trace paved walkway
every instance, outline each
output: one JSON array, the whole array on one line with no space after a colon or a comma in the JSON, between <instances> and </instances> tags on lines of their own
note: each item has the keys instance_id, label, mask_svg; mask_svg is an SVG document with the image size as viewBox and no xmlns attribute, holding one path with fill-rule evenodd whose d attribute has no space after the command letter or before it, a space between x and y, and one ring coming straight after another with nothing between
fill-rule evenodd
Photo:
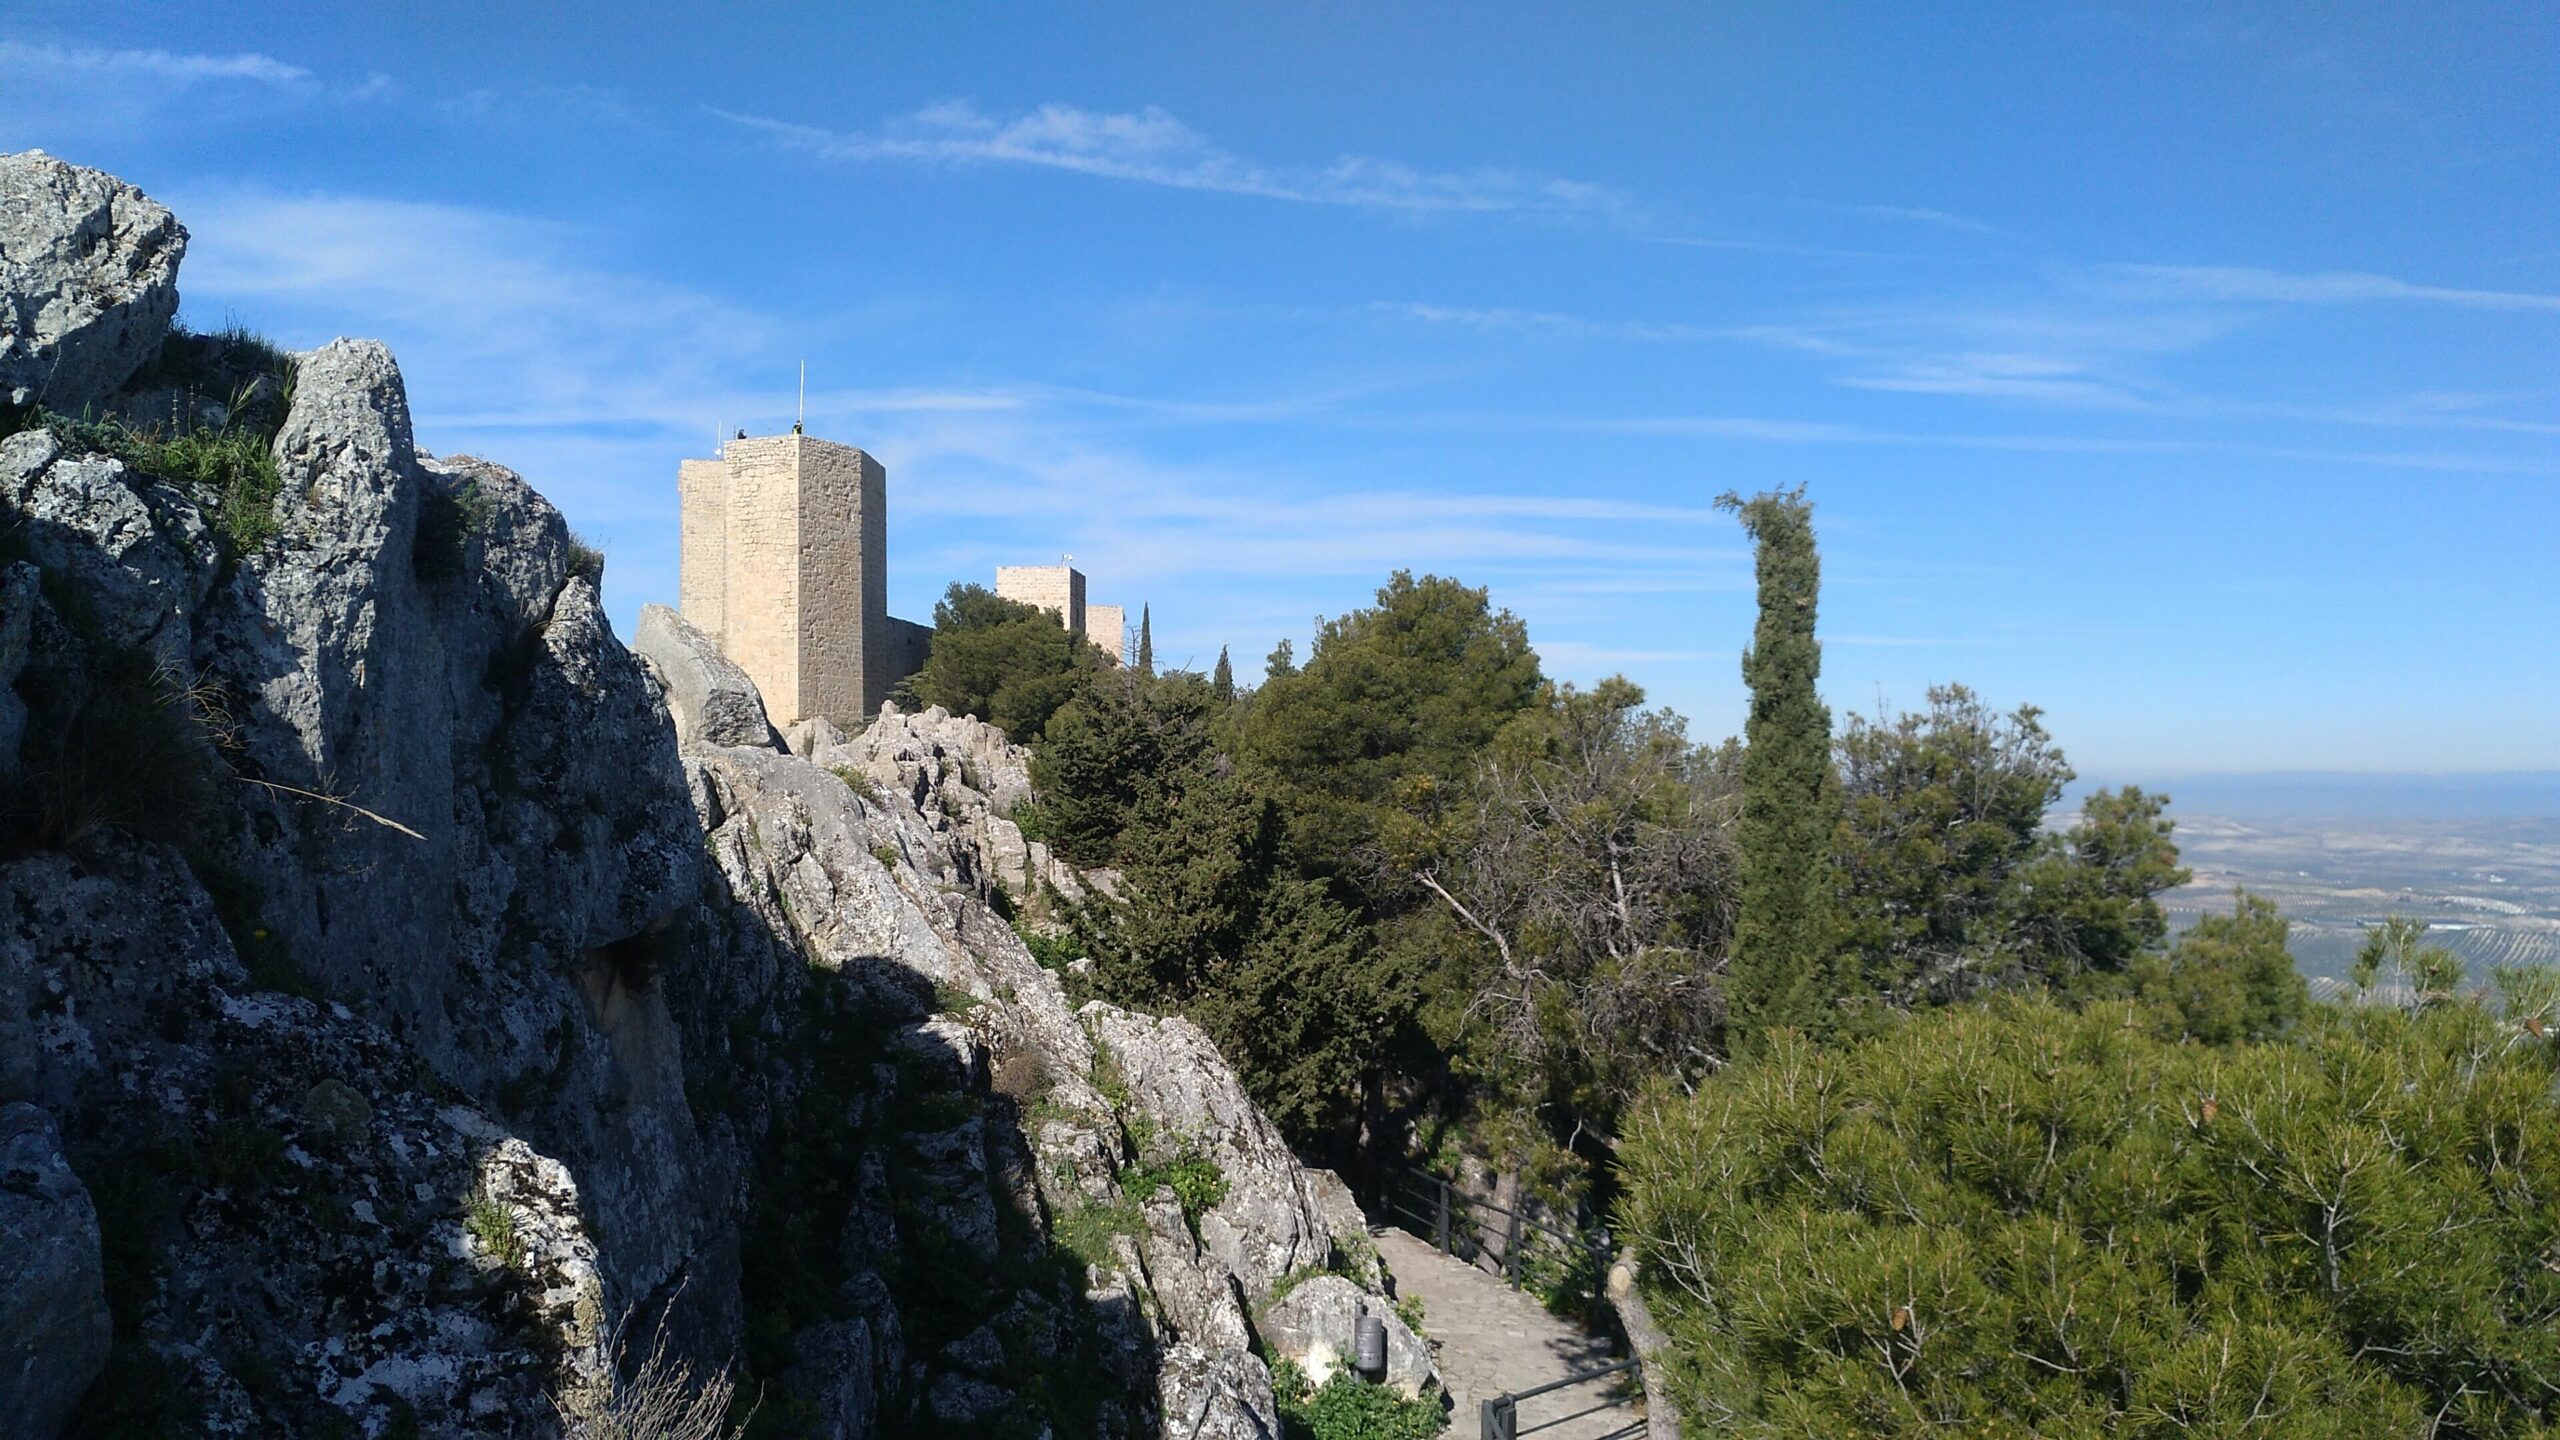
<instances>
[{"instance_id":1,"label":"paved walkway","mask_svg":"<svg viewBox=\"0 0 2560 1440\"><path fill-rule=\"evenodd\" d=\"M1622 1358L1605 1342L1550 1314L1533 1296L1513 1290L1500 1278L1441 1253L1428 1242L1392 1226L1371 1230L1399 1296L1421 1296L1424 1308L1424 1331L1454 1402L1448 1440L1478 1440L1480 1401L1503 1393L1520 1391ZM1522 1401L1518 1418L1521 1431L1620 1396L1616 1381L1633 1381L1631 1372ZM1636 1422L1642 1411L1635 1405L1617 1405L1535 1433L1543 1440L1596 1440Z\"/></svg>"}]
</instances>

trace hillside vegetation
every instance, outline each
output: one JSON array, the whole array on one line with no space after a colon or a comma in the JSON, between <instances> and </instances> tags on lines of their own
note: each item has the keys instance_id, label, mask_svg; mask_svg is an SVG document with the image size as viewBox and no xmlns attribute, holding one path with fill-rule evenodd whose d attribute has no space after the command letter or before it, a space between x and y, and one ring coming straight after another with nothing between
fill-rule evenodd
<instances>
[{"instance_id":1,"label":"hillside vegetation","mask_svg":"<svg viewBox=\"0 0 2560 1440\"><path fill-rule=\"evenodd\" d=\"M1017 818L1072 864L1117 868L1128 883L1058 910L1052 956L1091 961L1083 981L1104 998L1184 1010L1208 1029L1300 1146L1331 1157L1475 1154L1566 1207L1604 1198L1623 1109L1651 1079L1693 1086L1779 1028L1861 1034L1914 1007L2049 984L2102 993L2167 931L2153 896L2183 881L2161 795L2101 791L2063 834L2041 823L2073 773L2033 706L2003 713L1958 684L1931 691L1922 710L1849 719L1836 737L1817 695L1812 508L1790 491L1732 503L1763 545L1764 621L1746 668L1756 687L1749 739L1703 744L1623 677L1584 688L1547 677L1519 619L1456 579L1397 572L1368 605L1323 622L1303 663L1283 641L1253 687L1232 676L1113 668L1039 612L955 585L914 698L1032 727L1039 802Z\"/></svg>"}]
</instances>

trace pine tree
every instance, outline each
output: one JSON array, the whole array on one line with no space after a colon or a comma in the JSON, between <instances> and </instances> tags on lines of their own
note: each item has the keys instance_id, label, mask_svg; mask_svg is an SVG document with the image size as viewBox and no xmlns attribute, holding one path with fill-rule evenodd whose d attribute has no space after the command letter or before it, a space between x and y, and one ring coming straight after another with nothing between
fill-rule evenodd
<instances>
[{"instance_id":1,"label":"pine tree","mask_svg":"<svg viewBox=\"0 0 2560 1440\"><path fill-rule=\"evenodd\" d=\"M1212 675L1212 689L1215 700L1221 705L1232 704L1235 698L1233 671L1227 647L1222 646Z\"/></svg>"},{"instance_id":2,"label":"pine tree","mask_svg":"<svg viewBox=\"0 0 2560 1440\"><path fill-rule=\"evenodd\" d=\"M1137 667L1141 674L1153 674L1153 653L1151 629L1151 618L1148 607L1142 605L1141 625L1139 631L1137 658Z\"/></svg>"},{"instance_id":3,"label":"pine tree","mask_svg":"<svg viewBox=\"0 0 2560 1440\"><path fill-rule=\"evenodd\" d=\"M1743 806L1737 829L1741 892L1727 983L1733 1049L1758 1050L1771 1031L1788 1027L1819 1035L1833 1028L1839 996L1834 839L1840 813L1829 713L1816 689L1821 653L1815 635L1819 572L1809 503L1801 487L1744 499L1729 491L1716 503L1737 513L1756 544L1758 618L1752 644L1741 660L1751 698L1742 768Z\"/></svg>"}]
</instances>

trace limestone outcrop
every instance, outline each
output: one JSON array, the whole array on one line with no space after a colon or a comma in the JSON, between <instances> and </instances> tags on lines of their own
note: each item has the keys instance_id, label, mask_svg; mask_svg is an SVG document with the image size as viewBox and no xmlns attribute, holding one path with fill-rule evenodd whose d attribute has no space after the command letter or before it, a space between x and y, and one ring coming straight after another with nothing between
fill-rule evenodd
<instances>
[{"instance_id":1,"label":"limestone outcrop","mask_svg":"<svg viewBox=\"0 0 2560 1440\"><path fill-rule=\"evenodd\" d=\"M12 405L42 404L58 412L77 414L117 390L156 352L178 307L176 276L188 237L171 212L118 179L32 152L0 156L0 399Z\"/></svg>"},{"instance_id":2,"label":"limestone outcrop","mask_svg":"<svg viewBox=\"0 0 2560 1440\"><path fill-rule=\"evenodd\" d=\"M1268 1346L1297 1365L1313 1384L1320 1384L1356 1362L1356 1330L1363 1317L1378 1320L1386 1338L1386 1363L1382 1381L1412 1398L1438 1394L1441 1386L1426 1345L1384 1299L1341 1276L1321 1275L1303 1281L1264 1309L1261 1331Z\"/></svg>"},{"instance_id":3,"label":"limestone outcrop","mask_svg":"<svg viewBox=\"0 0 2560 1440\"><path fill-rule=\"evenodd\" d=\"M87 1192L69 1166L50 1116L32 1104L14 1102L0 1106L0 1411L37 1433L49 1434L58 1428L108 1359L112 1325L105 1298L96 1213Z\"/></svg>"},{"instance_id":4,"label":"limestone outcrop","mask_svg":"<svg viewBox=\"0 0 2560 1440\"><path fill-rule=\"evenodd\" d=\"M708 637L667 606L652 604L643 607L631 648L653 666L681 743L782 748L756 688L745 672L724 656Z\"/></svg>"},{"instance_id":5,"label":"limestone outcrop","mask_svg":"<svg viewBox=\"0 0 2560 1440\"><path fill-rule=\"evenodd\" d=\"M807 1433L840 1439L913 1432L1277 1437L1259 1308L1318 1269L1360 1276L1357 1214L1329 1205L1196 1027L1071 1000L1009 922L1088 885L1009 818L1031 792L1026 756L985 725L929 710L781 749L753 689L692 627L652 614L635 655L605 621L594 568L553 506L502 465L418 451L399 368L381 345L344 339L296 358L290 406L271 415L273 484L212 485L148 473L151 452L69 424L0 436L0 910L0 1096L53 1117L58 1153L32 1160L30 1230L28 1295L79 1291L77 1193L89 1196L112 1345L94 1384L99 1309L70 1298L10 1327L66 1358L11 1421L66 1403L74 1432L467 1436L553 1434L557 1411L607 1394L612 1321L702 1367L742 1372ZM86 195L110 195L108 236L154 233L111 180L82 172L27 192L68 211L4 225L79 229ZM122 313L142 353L158 342L141 280ZM0 313L35 314L57 300L11 290ZM159 242L173 282L180 230Z\"/></svg>"}]
</instances>

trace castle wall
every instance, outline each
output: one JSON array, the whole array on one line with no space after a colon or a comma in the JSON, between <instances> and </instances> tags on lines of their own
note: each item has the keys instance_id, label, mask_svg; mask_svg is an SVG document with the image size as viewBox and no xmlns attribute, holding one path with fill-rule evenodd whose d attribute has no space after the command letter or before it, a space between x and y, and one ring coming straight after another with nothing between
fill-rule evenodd
<instances>
[{"instance_id":1,"label":"castle wall","mask_svg":"<svg viewBox=\"0 0 2560 1440\"><path fill-rule=\"evenodd\" d=\"M725 447L730 499L726 528L725 566L727 581L723 651L755 680L776 726L789 724L812 713L801 707L799 626L802 543L796 437L785 436L733 441Z\"/></svg>"},{"instance_id":2,"label":"castle wall","mask_svg":"<svg viewBox=\"0 0 2560 1440\"><path fill-rule=\"evenodd\" d=\"M885 471L860 450L802 436L777 437L789 447L798 482L797 686L794 719L823 714L848 729L859 725L885 691L872 670L886 659L881 641L885 617Z\"/></svg>"},{"instance_id":3,"label":"castle wall","mask_svg":"<svg viewBox=\"0 0 2560 1440\"><path fill-rule=\"evenodd\" d=\"M889 658L888 673L890 678L883 692L894 690L897 684L921 670L929 657L931 640L934 632L931 626L890 616L886 621L887 643L884 648Z\"/></svg>"},{"instance_id":4,"label":"castle wall","mask_svg":"<svg viewBox=\"0 0 2560 1440\"><path fill-rule=\"evenodd\" d=\"M1122 605L1088 605L1085 609L1087 638L1118 664L1124 654L1125 614Z\"/></svg>"},{"instance_id":5,"label":"castle wall","mask_svg":"<svg viewBox=\"0 0 2560 1440\"><path fill-rule=\"evenodd\" d=\"M1070 566L998 566L996 590L998 597L1038 606L1057 616L1071 633L1084 634L1087 626L1086 577Z\"/></svg>"},{"instance_id":6,"label":"castle wall","mask_svg":"<svg viewBox=\"0 0 2560 1440\"><path fill-rule=\"evenodd\" d=\"M728 466L723 460L685 460L679 466L680 534L679 573L679 611L685 619L717 643L722 643L725 629L727 523L729 504Z\"/></svg>"}]
</instances>

